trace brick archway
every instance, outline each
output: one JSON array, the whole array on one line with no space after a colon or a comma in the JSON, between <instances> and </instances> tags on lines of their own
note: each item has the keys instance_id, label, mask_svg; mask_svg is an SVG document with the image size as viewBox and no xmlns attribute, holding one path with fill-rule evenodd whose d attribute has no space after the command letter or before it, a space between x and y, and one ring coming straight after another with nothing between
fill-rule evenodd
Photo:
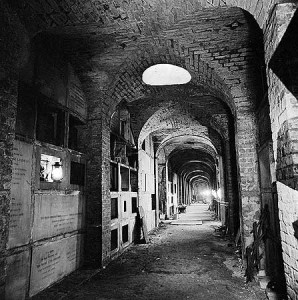
<instances>
[{"instance_id":1,"label":"brick archway","mask_svg":"<svg viewBox=\"0 0 298 300\"><path fill-rule=\"evenodd\" d=\"M153 45L141 46L133 57L124 63L112 83L107 90L106 98L110 100L108 110L110 116L114 111L116 106L123 100L129 102L144 98L151 94L160 92L161 88L151 87L142 82L142 73L148 68L153 65L163 63L172 64L186 69L191 74L192 78L191 82L194 88L194 92L197 89L224 101L229 107L232 113L236 114L236 107L228 87L211 67L205 62L201 60L193 60L191 64L187 63L182 48L178 46L176 49L176 53L169 48L164 46L169 41L165 40L159 40L158 43L157 48ZM182 89L179 85L178 88Z\"/></svg>"}]
</instances>

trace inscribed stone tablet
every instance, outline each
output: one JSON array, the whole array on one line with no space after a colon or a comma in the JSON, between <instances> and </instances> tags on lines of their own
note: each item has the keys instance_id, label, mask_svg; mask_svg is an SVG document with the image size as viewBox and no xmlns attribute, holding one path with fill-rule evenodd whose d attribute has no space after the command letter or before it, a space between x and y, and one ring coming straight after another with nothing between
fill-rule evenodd
<instances>
[{"instance_id":1,"label":"inscribed stone tablet","mask_svg":"<svg viewBox=\"0 0 298 300\"><path fill-rule=\"evenodd\" d=\"M83 228L83 197L77 192L74 194L69 195L63 194L35 194L35 206L33 230L33 241L37 240L77 230Z\"/></svg>"},{"instance_id":2,"label":"inscribed stone tablet","mask_svg":"<svg viewBox=\"0 0 298 300\"><path fill-rule=\"evenodd\" d=\"M31 203L31 184L32 162L32 158L33 146L21 141L15 140L13 150L13 160L12 175L11 196L10 217L9 228L9 234L8 247L11 248L23 245L28 243L30 238Z\"/></svg>"},{"instance_id":3,"label":"inscribed stone tablet","mask_svg":"<svg viewBox=\"0 0 298 300\"><path fill-rule=\"evenodd\" d=\"M48 243L34 248L32 255L32 261L30 283L30 296L34 295L45 288L78 268L81 260L81 245L82 235L75 235L64 239Z\"/></svg>"},{"instance_id":4,"label":"inscribed stone tablet","mask_svg":"<svg viewBox=\"0 0 298 300\"><path fill-rule=\"evenodd\" d=\"M6 285L5 296L7 300L20 300L25 299L27 285L27 281L29 276L29 265L30 261L29 256L29 250L7 257Z\"/></svg>"}]
</instances>

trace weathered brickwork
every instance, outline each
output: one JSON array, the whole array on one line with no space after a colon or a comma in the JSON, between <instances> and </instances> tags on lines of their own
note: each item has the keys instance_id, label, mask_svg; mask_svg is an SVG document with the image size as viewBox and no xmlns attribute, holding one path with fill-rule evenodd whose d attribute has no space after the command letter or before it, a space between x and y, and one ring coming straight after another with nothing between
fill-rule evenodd
<instances>
[{"instance_id":1,"label":"weathered brickwork","mask_svg":"<svg viewBox=\"0 0 298 300\"><path fill-rule=\"evenodd\" d=\"M103 264L109 263L110 257L111 232L110 229L111 209L110 190L110 123L108 118L103 121L102 134L102 146L103 160L101 169L102 171L102 212L103 210L102 217L103 241L102 248L102 260Z\"/></svg>"},{"instance_id":2,"label":"weathered brickwork","mask_svg":"<svg viewBox=\"0 0 298 300\"><path fill-rule=\"evenodd\" d=\"M172 0L152 2L148 0L141 3L137 1L131 1L130 3L118 1L113 3L103 3L91 1L83 2L81 0L60 2L55 0L47 2L41 1L29 1L31 2L13 0L11 3L12 7L22 12L23 19L32 32L43 30L54 27L61 27L79 24L97 23L98 25L90 33L103 27L112 27L112 31L125 29L128 32L152 34L165 27L170 26L197 10L208 8L229 7L239 7L251 13L258 22L260 27L264 27L271 9L277 0L268 0L264 1L258 0L245 1L239 0L206 0L196 1L192 0L186 1L181 0L173 2ZM152 29L150 24L156 24Z\"/></svg>"},{"instance_id":3,"label":"weathered brickwork","mask_svg":"<svg viewBox=\"0 0 298 300\"><path fill-rule=\"evenodd\" d=\"M222 95L227 95L226 88L222 81L217 79L217 74L209 75L214 73L213 69L216 69L230 87L231 95L235 102L231 105L229 97L224 97L232 110L236 106L240 125L244 127L244 131L237 129L237 135L238 157L250 155L252 162L246 162L239 165L241 177L242 187L240 191L246 193L245 200L243 205L248 207L243 210L254 214L253 220L257 220L258 216L259 199L256 145L257 143L257 135L255 119L253 115L254 104L258 97L262 97L261 91L262 87L259 84L261 80L256 81L257 75L249 64L254 58L255 53L251 49L245 42L248 37L240 26L239 30L244 34L236 40L236 34L232 30L228 40L232 42L226 46L226 39L229 33L225 26L228 20L223 21L217 20L218 24L217 30L221 30L225 36L225 40L220 44L218 37L218 31L209 32L206 25L199 22L194 26L187 27L188 22L178 22L177 26L168 31L164 31L168 39L173 40L171 43L173 50L176 54L185 58L185 67L190 70L193 70L199 73L194 79L195 83L210 87L213 83L219 90ZM125 98L129 101L130 98L140 97L140 91L144 91L144 87L137 88L136 83L139 82L137 72L145 69L146 65L136 66L136 61L142 61L143 56L149 62L148 66L155 61L143 52L141 57L129 63L130 67L126 64L124 74L119 76L119 81L116 85L126 87L121 92L115 88L115 94ZM251 231L252 221L245 228L245 237L249 236ZM251 115L252 123L245 127L242 120L248 123L247 119ZM204 67L202 60L207 61L213 68ZM124 76L130 72L135 75L129 78L133 78L128 84L129 76ZM217 18L211 14L206 16L206 11L203 18ZM209 79L212 83L200 82L202 78ZM168 62L170 56L164 55L164 62ZM159 39L159 43L163 46L168 44ZM244 23L243 16L239 14L239 19ZM189 42L194 40L195 36L199 42ZM133 68L137 71L126 71ZM251 217L245 214L245 219ZM174 42L179 39L179 44ZM247 140L247 134L251 135ZM255 40L256 46L259 41ZM227 13L228 9L222 13ZM250 92L254 90L254 95ZM256 89L259 85L260 90ZM250 176L252 171L253 177Z\"/></svg>"},{"instance_id":4,"label":"weathered brickwork","mask_svg":"<svg viewBox=\"0 0 298 300\"><path fill-rule=\"evenodd\" d=\"M225 194L229 204L229 226L232 232L237 230L240 210L244 246L249 245L252 241L251 231L253 222L259 220L260 204L258 161L258 147L270 140L268 110L256 111L264 101L267 88L263 74L266 67L270 116L275 164L271 171L272 180L278 180L277 190L279 199L285 268L290 299L297 299L297 265L294 258L298 257L297 240L293 240L293 229L292 224L297 216L295 203L298 186L298 142L297 100L268 66L297 8L295 2L276 5L277 0L210 0L111 1L85 1L79 0L65 1L51 0L21 1L13 0L0 3L1 44L0 51L0 165L0 211L4 212L1 217L0 274L5 274L5 264L1 258L5 251L8 231L9 193L12 147L17 81L12 79L29 56L30 41L28 36L34 37L38 32L47 31L45 37L51 43L59 45L79 76L88 102L88 118L84 133L83 147L87 154L86 252L86 261L95 266L108 264L110 257L110 144L110 117L120 102L126 102L131 111L133 132L140 148L142 142L150 133L155 132L155 148L162 144L165 150L159 162L163 167L158 171L162 173L169 154L192 148L215 156L215 152L222 155L225 168ZM158 63L170 63L187 69L192 77L191 83L183 86L167 87L149 87L142 82L142 73L148 67ZM182 134L196 137L200 146L177 147L167 141L177 139ZM179 180L183 183L179 192L186 202L191 194L185 171ZM211 161L201 167L209 180L212 176ZM159 183L162 188L166 183L163 176ZM5 278L0 276L0 290ZM161 193L160 199L167 197Z\"/></svg>"},{"instance_id":5,"label":"weathered brickwork","mask_svg":"<svg viewBox=\"0 0 298 300\"><path fill-rule=\"evenodd\" d=\"M298 217L298 192L292 189L281 183L277 182L279 212L283 255L284 266L286 279L288 287L288 294L291 300L297 299L298 291L298 263L297 259L298 247L298 239L294 235L293 222L297 221Z\"/></svg>"},{"instance_id":6,"label":"weathered brickwork","mask_svg":"<svg viewBox=\"0 0 298 300\"><path fill-rule=\"evenodd\" d=\"M7 77L0 81L0 209L1 213L0 224L0 296L4 298L4 287L6 268L6 264L5 260L8 237L8 230L10 209L10 192L12 173L12 164L14 132L17 98L17 80L13 78Z\"/></svg>"},{"instance_id":7,"label":"weathered brickwork","mask_svg":"<svg viewBox=\"0 0 298 300\"><path fill-rule=\"evenodd\" d=\"M1 1L0 6L0 24L1 28L0 35L0 80L9 75L14 74L25 64L28 59L30 50L30 40L27 31L21 23L17 15L11 10L9 8L4 1Z\"/></svg>"},{"instance_id":8,"label":"weathered brickwork","mask_svg":"<svg viewBox=\"0 0 298 300\"><path fill-rule=\"evenodd\" d=\"M254 116L247 114L238 119L236 129L237 133L236 136L237 158L239 161L239 168L238 170L241 184L239 188L242 196L241 201L241 206L240 210L242 217L243 223L242 231L243 229L243 237L246 245L250 245L252 243L253 239L251 235L251 229L253 226L253 222L258 221L260 214L259 182L256 147L257 142L256 121Z\"/></svg>"},{"instance_id":9,"label":"weathered brickwork","mask_svg":"<svg viewBox=\"0 0 298 300\"><path fill-rule=\"evenodd\" d=\"M0 4L0 24L2 29L0 33L0 123L0 211L1 213L0 220L0 298L4 299L5 291L6 261L9 222L10 206L11 199L10 192L12 173L12 158L17 99L17 71L25 62L28 55L28 38L24 29L16 16L10 16L11 11L2 1Z\"/></svg>"},{"instance_id":10,"label":"weathered brickwork","mask_svg":"<svg viewBox=\"0 0 298 300\"><path fill-rule=\"evenodd\" d=\"M296 126L297 110L295 104L297 100L286 88L282 82L272 70L267 68L267 77L269 89L268 93L270 108L270 114L274 156L275 160L275 169L272 174L273 180L276 175L277 185L278 202L284 265L288 290L288 296L292 299L297 299L298 295L297 284L297 265L296 261L298 256L297 241L293 234L293 222L297 220L297 183L296 158L297 140L296 136L297 124ZM265 33L265 44L266 62L269 63L273 55L284 35L291 19L296 9L295 3L277 5L273 11Z\"/></svg>"}]
</instances>

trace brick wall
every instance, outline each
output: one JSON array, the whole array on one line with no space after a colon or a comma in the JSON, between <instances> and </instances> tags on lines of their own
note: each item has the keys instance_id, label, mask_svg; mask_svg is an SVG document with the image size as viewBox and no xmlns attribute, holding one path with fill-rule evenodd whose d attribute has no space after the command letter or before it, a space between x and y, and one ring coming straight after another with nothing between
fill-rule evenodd
<instances>
[{"instance_id":1,"label":"brick wall","mask_svg":"<svg viewBox=\"0 0 298 300\"><path fill-rule=\"evenodd\" d=\"M102 216L102 195L103 191L102 186L102 173L103 153L102 149L103 145L102 141L103 131L103 124L101 112L101 98L94 86L87 79L83 82L83 86L88 104L88 114L87 127L83 138L83 142L87 156L87 168L86 209L86 232L85 255L86 264L95 267L102 265L102 243L103 239Z\"/></svg>"},{"instance_id":2,"label":"brick wall","mask_svg":"<svg viewBox=\"0 0 298 300\"><path fill-rule=\"evenodd\" d=\"M253 0L249 1L235 0L205 0L197 1L189 0L185 1L181 0L173 2L169 0L165 1L160 0L153 3L148 0L141 3L135 0L128 3L114 2L116 3L94 3L91 1L85 1L84 5L79 1L72 2L66 1L60 2L56 0L48 2L38 1L26 3L23 1L14 0L9 2L13 8L20 12L27 27L34 33L51 28L60 27L67 25L94 23L98 23L102 26L109 26L112 33L113 32L125 29L132 32L136 32L140 31L149 34L155 33L167 26L171 27L176 22L184 18L195 11L208 8L231 7L239 7L251 13L255 18L262 29L265 25L270 11L277 0ZM89 31L96 31L96 26ZM158 24L158 26L152 26L152 24Z\"/></svg>"},{"instance_id":3,"label":"brick wall","mask_svg":"<svg viewBox=\"0 0 298 300\"><path fill-rule=\"evenodd\" d=\"M92 35L103 29L107 25L106 33L120 32L121 36L117 39L109 41L113 48L109 54L101 55L105 50L87 54L83 58L77 59L75 49L72 57L81 76L90 106L86 140L89 149L88 178L88 195L87 212L92 244L92 237L96 239L97 248L91 256L106 260L110 242L108 226L110 204L108 192L109 188L109 117L118 103L123 100L131 101L145 97L150 100L158 95L161 99L166 93L144 86L141 79L142 72L150 65L162 62L177 64L188 69L193 77L193 83L199 85L203 91L222 99L230 109L236 120L237 138L237 156L244 221L246 244L250 241L249 233L253 221L257 219L259 207L256 145L257 141L257 127L254 113L255 105L263 95L259 66L256 62L258 54L253 51L254 46L258 48L261 35L255 27L248 25L253 23L251 18L239 9L215 8L219 6L238 6L250 12L257 20L261 28L265 28L268 15L275 2L274 0L263 1L259 0L247 1L230 0L224 1L213 0L209 1L157 1L150 5L146 1L141 5L136 1L131 1L130 5L124 3L107 5L88 2L81 6L78 2L32 1L26 5L25 1L10 1L9 5L18 11L31 34L47 28L59 27L56 32L63 32L72 35L83 32L83 27L77 26L75 31L68 27L69 33L59 26L81 23L98 22L103 25L96 29L90 25L88 32ZM295 98L283 86L277 77L268 68L267 73L268 79L271 123L278 180L296 189L296 156L291 153L296 147L295 137L296 121L292 118L296 112L291 104ZM292 11L291 6L286 4L277 7L271 16L265 34L266 61L268 62L282 37ZM15 30L3 30L9 33L11 38L5 37L1 39L10 42L0 49L5 71L10 68L10 64L19 66L28 53L26 47L28 40L25 34L14 35ZM159 105L157 104L139 116L143 124ZM2 144L9 153L11 144L5 140ZM237 19L239 25L234 31L229 27ZM13 59L7 59L7 52L15 52ZM226 149L227 163L231 157ZM232 182L229 180L227 190L231 189ZM4 203L9 199L4 192ZM26 31L16 24L16 26L22 32ZM123 32L130 32L131 36L126 36ZM10 155L2 152L2 158ZM0 79L7 77L0 73ZM231 170L226 174L230 178ZM113 70L108 69L113 63ZM17 49L16 44L23 46ZM195 87L193 91L200 92ZM236 197L234 192L230 197ZM8 29L7 23L3 26Z\"/></svg>"},{"instance_id":4,"label":"brick wall","mask_svg":"<svg viewBox=\"0 0 298 300\"><path fill-rule=\"evenodd\" d=\"M13 144L14 136L14 130L16 113L17 95L17 79L6 77L0 81L0 135L0 211L1 211L0 228L0 297L4 297L6 269L6 253L8 237L8 231L10 207L10 186L12 175Z\"/></svg>"},{"instance_id":5,"label":"brick wall","mask_svg":"<svg viewBox=\"0 0 298 300\"><path fill-rule=\"evenodd\" d=\"M298 268L296 263L298 255L297 239L294 237L293 222L297 220L297 196L296 147L296 136L297 124L296 126L297 111L295 104L297 100L270 68L267 68L267 78L269 87L268 94L270 109L270 114L274 156L275 160L275 168L271 175L274 181L276 175L277 185L278 203L282 244L284 265L288 291L288 296L292 299L297 299L298 295L297 285L298 287L297 276ZM287 3L277 5L272 13L269 23L265 31L265 56L267 65L272 58L285 33L290 21L296 10L296 5Z\"/></svg>"},{"instance_id":6,"label":"brick wall","mask_svg":"<svg viewBox=\"0 0 298 300\"><path fill-rule=\"evenodd\" d=\"M184 67L190 71L193 77L193 82L208 89L210 93L224 100L236 117L237 155L239 164L238 169L240 180L244 220L249 220L245 227L245 233L246 245L251 241L249 237L253 222L259 218L259 195L256 145L257 141L257 125L254 113L255 105L259 99L263 98L263 89L261 77L261 66L258 62L257 56L262 54L262 34L255 24L250 20L252 25L248 25L247 19L252 18L237 9L222 9L219 14L215 14L213 9L199 12L186 20L180 21L169 30L165 30L162 36L150 41L151 46L144 40L139 42L138 48L134 47L135 55L125 64L111 87L111 98L116 102L124 98L129 102L136 98L147 97L151 94L156 94L154 90L142 85L140 74L149 66L155 63L173 63ZM228 26L236 17L240 24L236 30L230 30ZM220 80L219 74L224 80Z\"/></svg>"},{"instance_id":7,"label":"brick wall","mask_svg":"<svg viewBox=\"0 0 298 300\"><path fill-rule=\"evenodd\" d=\"M6 262L8 235L10 207L10 192L12 173L13 145L16 113L17 97L17 90L18 86L17 75L18 69L25 64L29 53L29 39L26 31L15 14L11 14L10 8L2 1L0 4L0 92L0 211L1 213L0 220L0 298L4 298L5 292Z\"/></svg>"},{"instance_id":8,"label":"brick wall","mask_svg":"<svg viewBox=\"0 0 298 300\"><path fill-rule=\"evenodd\" d=\"M284 267L287 285L288 295L291 300L297 299L298 291L298 266L297 262L298 250L298 239L294 236L294 232L293 223L298 220L298 192L287 186L277 181L278 201L279 213L281 234L283 254Z\"/></svg>"}]
</instances>

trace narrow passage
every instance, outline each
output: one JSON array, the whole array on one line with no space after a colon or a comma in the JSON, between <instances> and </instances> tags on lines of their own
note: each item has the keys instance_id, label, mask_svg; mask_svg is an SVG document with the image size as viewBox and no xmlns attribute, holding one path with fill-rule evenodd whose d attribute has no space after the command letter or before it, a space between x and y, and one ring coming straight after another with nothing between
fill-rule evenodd
<instances>
[{"instance_id":1,"label":"narrow passage","mask_svg":"<svg viewBox=\"0 0 298 300\"><path fill-rule=\"evenodd\" d=\"M187 207L187 214L179 214L180 225L162 224L159 229L150 235L150 244L134 245L89 281L66 294L63 299L145 299L194 299L198 300L215 299L224 299L228 300L239 299L247 300L266 299L265 294L256 284L245 284L245 279L238 260L234 253L234 249L229 241L217 236L213 231L220 223L211 220L211 214L207 209L206 205ZM192 225L190 220L196 221L203 220L202 225ZM186 220L189 224L185 225Z\"/></svg>"}]
</instances>

